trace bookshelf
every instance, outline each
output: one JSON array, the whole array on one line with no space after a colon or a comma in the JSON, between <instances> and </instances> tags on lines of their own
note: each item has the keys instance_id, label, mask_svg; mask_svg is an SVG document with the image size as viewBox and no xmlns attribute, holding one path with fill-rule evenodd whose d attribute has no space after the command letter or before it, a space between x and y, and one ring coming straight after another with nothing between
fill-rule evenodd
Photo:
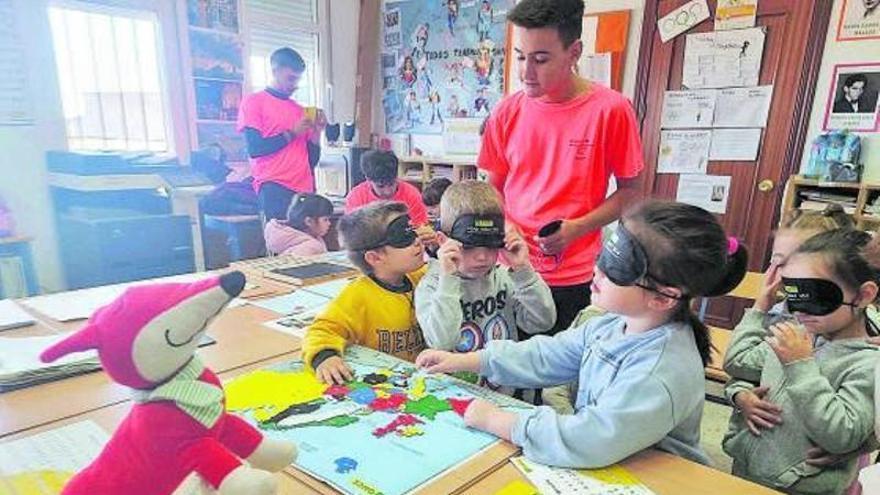
<instances>
[{"instance_id":1,"label":"bookshelf","mask_svg":"<svg viewBox=\"0 0 880 495\"><path fill-rule=\"evenodd\" d=\"M875 231L880 230L880 187L880 183L859 183L829 182L798 176L792 176L787 182L782 205L782 214L794 209L811 210L823 210L826 204L831 203L841 204L845 212L852 216L858 228Z\"/></svg>"},{"instance_id":2,"label":"bookshelf","mask_svg":"<svg viewBox=\"0 0 880 495\"><path fill-rule=\"evenodd\" d=\"M399 159L398 175L400 179L412 184L421 189L429 182L436 177L445 177L454 182L478 178L478 171L474 157L445 157L407 156Z\"/></svg>"}]
</instances>

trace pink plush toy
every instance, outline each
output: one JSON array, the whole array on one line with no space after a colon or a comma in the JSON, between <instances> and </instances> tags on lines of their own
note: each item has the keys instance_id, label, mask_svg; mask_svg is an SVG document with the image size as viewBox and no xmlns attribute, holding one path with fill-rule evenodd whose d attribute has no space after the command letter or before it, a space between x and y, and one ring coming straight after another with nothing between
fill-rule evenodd
<instances>
[{"instance_id":1,"label":"pink plush toy","mask_svg":"<svg viewBox=\"0 0 880 495\"><path fill-rule=\"evenodd\" d=\"M296 458L296 445L264 438L260 432L240 418L226 413L223 389L216 375L204 366L194 352L209 322L245 287L245 277L240 271L231 273L189 284L171 283L131 287L114 302L96 311L85 327L68 338L43 352L41 359L47 363L72 352L97 349L104 369L114 381L134 389L135 404L97 459L69 482L62 493L72 495L148 495L171 494L193 473L222 495L275 494L278 482L268 471L280 471Z\"/></svg>"}]
</instances>

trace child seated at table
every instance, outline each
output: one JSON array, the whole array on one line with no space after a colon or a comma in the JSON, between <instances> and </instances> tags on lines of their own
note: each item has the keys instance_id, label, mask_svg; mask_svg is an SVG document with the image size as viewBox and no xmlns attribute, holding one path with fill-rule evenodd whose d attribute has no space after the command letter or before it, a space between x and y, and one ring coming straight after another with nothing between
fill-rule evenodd
<instances>
[{"instance_id":1,"label":"child seated at table","mask_svg":"<svg viewBox=\"0 0 880 495\"><path fill-rule=\"evenodd\" d=\"M790 493L841 493L855 479L860 447L871 443L876 447L873 436L875 367L880 349L866 341L868 335L877 335L877 328L866 315L866 308L877 301L880 278L880 241L866 232L845 228L821 233L807 239L776 270L779 276L768 276L768 282L752 309L748 310L734 332L724 360L724 369L732 378L724 393L736 407L722 447L734 459L733 474ZM778 287L785 293L788 318L765 329L764 321ZM809 453L817 447L842 457L836 465L823 465L810 461Z\"/></svg>"},{"instance_id":2,"label":"child seated at table","mask_svg":"<svg viewBox=\"0 0 880 495\"><path fill-rule=\"evenodd\" d=\"M498 193L489 183L468 180L451 185L443 196L440 205L441 245L437 253L437 260L430 260L427 273L416 289L416 313L428 347L455 352L469 352L482 349L488 342L499 340L517 340L517 327L528 333L539 333L550 329L555 323L556 313L550 289L530 265L527 243L514 232L506 233L503 209ZM499 253L509 268L498 266ZM482 382L492 388L497 388L493 384Z\"/></svg>"},{"instance_id":3,"label":"child seated at table","mask_svg":"<svg viewBox=\"0 0 880 495\"><path fill-rule=\"evenodd\" d=\"M580 380L574 415L560 415L547 405L520 412L507 412L479 398L465 410L465 423L520 445L528 459L555 466L593 468L614 464L644 449L655 447L697 462L709 463L700 445L700 426L705 396L704 367L709 358L711 343L707 329L690 310L691 297L725 295L744 278L747 253L735 240L727 238L714 216L701 208L680 203L645 202L626 214L607 240L598 259L592 287L592 303L608 313L553 336L538 335L525 342L492 341L481 351L466 354L426 349L415 362L430 372L473 371L493 382L506 386L538 388Z\"/></svg>"},{"instance_id":4,"label":"child seated at table","mask_svg":"<svg viewBox=\"0 0 880 495\"><path fill-rule=\"evenodd\" d=\"M294 196L288 209L286 221L271 219L266 223L264 233L267 251L272 254L291 254L303 256L312 256L327 253L327 248L324 238L332 226L330 218L333 212L333 205L328 199L320 195L307 193L299 193Z\"/></svg>"},{"instance_id":5,"label":"child seated at table","mask_svg":"<svg viewBox=\"0 0 880 495\"><path fill-rule=\"evenodd\" d=\"M414 231L405 204L380 200L341 218L339 225L342 242L350 259L364 274L348 284L307 329L303 344L303 361L314 369L319 379L327 383L341 384L352 378L351 369L344 363L343 354L346 345L357 344L412 361L424 347L423 336L416 320L413 301L414 289L424 273L423 249Z\"/></svg>"}]
</instances>

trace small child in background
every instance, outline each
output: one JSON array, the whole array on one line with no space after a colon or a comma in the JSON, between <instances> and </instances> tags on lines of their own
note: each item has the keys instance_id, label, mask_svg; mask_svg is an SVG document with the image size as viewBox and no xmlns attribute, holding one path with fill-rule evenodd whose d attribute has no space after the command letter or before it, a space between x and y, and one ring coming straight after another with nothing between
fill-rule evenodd
<instances>
[{"instance_id":1,"label":"small child in background","mask_svg":"<svg viewBox=\"0 0 880 495\"><path fill-rule=\"evenodd\" d=\"M865 340L870 335L877 335L876 328L866 316L866 308L877 300L880 277L880 242L864 232L843 228L816 234L805 241L780 265L772 266L762 293L734 331L724 361L724 369L732 378L724 393L735 406L722 446L733 459L733 474L788 493L842 493L855 479L860 446L873 441L874 411L874 371L879 349ZM764 326L765 313L771 308L776 291L781 287L785 294L787 310L796 317L773 325L768 333ZM817 447L829 453L846 454L836 465L819 465L809 462L809 451Z\"/></svg>"},{"instance_id":2,"label":"small child in background","mask_svg":"<svg viewBox=\"0 0 880 495\"><path fill-rule=\"evenodd\" d=\"M294 196L288 209L286 222L275 219L270 219L265 226L264 233L267 250L272 254L291 254L303 256L312 256L326 253L327 249L324 239L331 226L330 218L333 212L333 205L328 199L320 195L308 193L299 193Z\"/></svg>"},{"instance_id":3,"label":"small child in background","mask_svg":"<svg viewBox=\"0 0 880 495\"><path fill-rule=\"evenodd\" d=\"M412 361L424 347L424 340L416 320L413 301L414 288L424 274L423 248L414 231L405 205L397 202L380 201L368 205L341 219L339 226L342 241L350 259L364 274L348 284L307 329L303 344L303 361L314 369L318 378L324 382L340 384L352 378L351 370L342 358L346 345L357 344Z\"/></svg>"},{"instance_id":4,"label":"small child in background","mask_svg":"<svg viewBox=\"0 0 880 495\"><path fill-rule=\"evenodd\" d=\"M480 352L459 354L426 349L415 362L430 372L473 371L495 383L513 387L536 388L580 380L574 415L560 415L547 405L516 413L504 411L486 401L474 400L465 412L465 423L520 445L528 459L555 466L587 468L606 467L646 448L655 447L697 462L709 463L700 445L700 429L705 393L704 367L709 357L711 343L707 329L690 310L691 297L725 295L744 278L747 254L735 240L728 239L712 213L691 205L663 202L645 202L623 216L614 235L608 238L598 259L592 287L592 303L609 313L590 319L587 323L552 336L538 335L525 342L492 341Z\"/></svg>"},{"instance_id":5,"label":"small child in background","mask_svg":"<svg viewBox=\"0 0 880 495\"><path fill-rule=\"evenodd\" d=\"M431 180L424 188L422 192L422 201L426 207L428 220L435 231L440 231L440 203L444 193L452 183L450 179L439 177Z\"/></svg>"},{"instance_id":6,"label":"small child in background","mask_svg":"<svg viewBox=\"0 0 880 495\"><path fill-rule=\"evenodd\" d=\"M468 352L480 350L489 342L497 340L517 340L517 327L529 333L542 333L554 325L556 317L555 307L549 288L530 265L527 244L516 233L505 234L503 209L497 191L488 183L469 180L450 185L440 203L441 245L437 253L438 260L430 260L427 273L416 289L416 313L428 347L455 352ZM497 266L499 252L510 269Z\"/></svg>"}]
</instances>

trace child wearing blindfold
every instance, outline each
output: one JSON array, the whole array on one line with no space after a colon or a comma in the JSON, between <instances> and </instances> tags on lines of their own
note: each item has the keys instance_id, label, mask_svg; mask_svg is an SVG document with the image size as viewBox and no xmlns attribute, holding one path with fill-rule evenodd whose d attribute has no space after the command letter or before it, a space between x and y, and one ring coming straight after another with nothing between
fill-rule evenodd
<instances>
[{"instance_id":1,"label":"child wearing blindfold","mask_svg":"<svg viewBox=\"0 0 880 495\"><path fill-rule=\"evenodd\" d=\"M505 234L503 209L497 191L487 183L470 180L455 183L447 189L440 202L440 219L443 242L437 253L437 260L430 260L428 271L416 289L416 313L428 347L457 352L469 352L482 349L488 341L517 339L517 327L529 333L543 332L551 328L555 322L556 314L550 289L530 265L527 244L516 233ZM511 269L496 265L499 255Z\"/></svg>"},{"instance_id":2,"label":"child wearing blindfold","mask_svg":"<svg viewBox=\"0 0 880 495\"><path fill-rule=\"evenodd\" d=\"M866 341L867 335L876 335L876 327L866 315L866 308L877 300L880 275L880 241L861 231L846 228L820 233L804 241L778 268L779 276L747 312L735 330L725 357L724 368L733 379L726 388L726 396L736 407L723 442L724 450L734 459L733 473L779 490L794 493L842 493L855 479L860 448L867 450L876 445L873 435L874 417L874 370L880 350ZM769 334L763 325L764 316L774 302L771 296L778 288L785 294L787 312L797 318L771 325ZM808 461L809 452L817 447L831 454L844 454L836 465L824 466Z\"/></svg>"},{"instance_id":3,"label":"child wearing blindfold","mask_svg":"<svg viewBox=\"0 0 880 495\"><path fill-rule=\"evenodd\" d=\"M424 347L424 340L416 320L413 302L414 288L424 274L423 248L414 231L405 205L401 203L381 201L368 205L340 219L339 230L350 259L364 274L346 286L307 330L303 343L303 361L314 369L318 378L325 383L341 384L352 379L352 372L342 358L346 344L357 344L412 361Z\"/></svg>"},{"instance_id":4,"label":"child wearing blindfold","mask_svg":"<svg viewBox=\"0 0 880 495\"><path fill-rule=\"evenodd\" d=\"M427 349L415 360L417 365L433 372L473 371L501 385L535 388L580 381L573 415L560 415L547 405L523 412L507 412L487 402L476 399L465 412L465 423L516 443L531 460L556 466L593 468L610 465L651 446L698 462L709 463L700 446L700 425L704 402L704 366L710 354L709 332L690 310L691 297L722 295L738 285L745 273L747 256L744 247L728 239L712 214L695 206L664 202L645 202L626 214L605 244L599 258L592 289L592 304L609 312L551 337L540 335L524 342L492 341L480 352L459 354Z\"/></svg>"}]
</instances>

